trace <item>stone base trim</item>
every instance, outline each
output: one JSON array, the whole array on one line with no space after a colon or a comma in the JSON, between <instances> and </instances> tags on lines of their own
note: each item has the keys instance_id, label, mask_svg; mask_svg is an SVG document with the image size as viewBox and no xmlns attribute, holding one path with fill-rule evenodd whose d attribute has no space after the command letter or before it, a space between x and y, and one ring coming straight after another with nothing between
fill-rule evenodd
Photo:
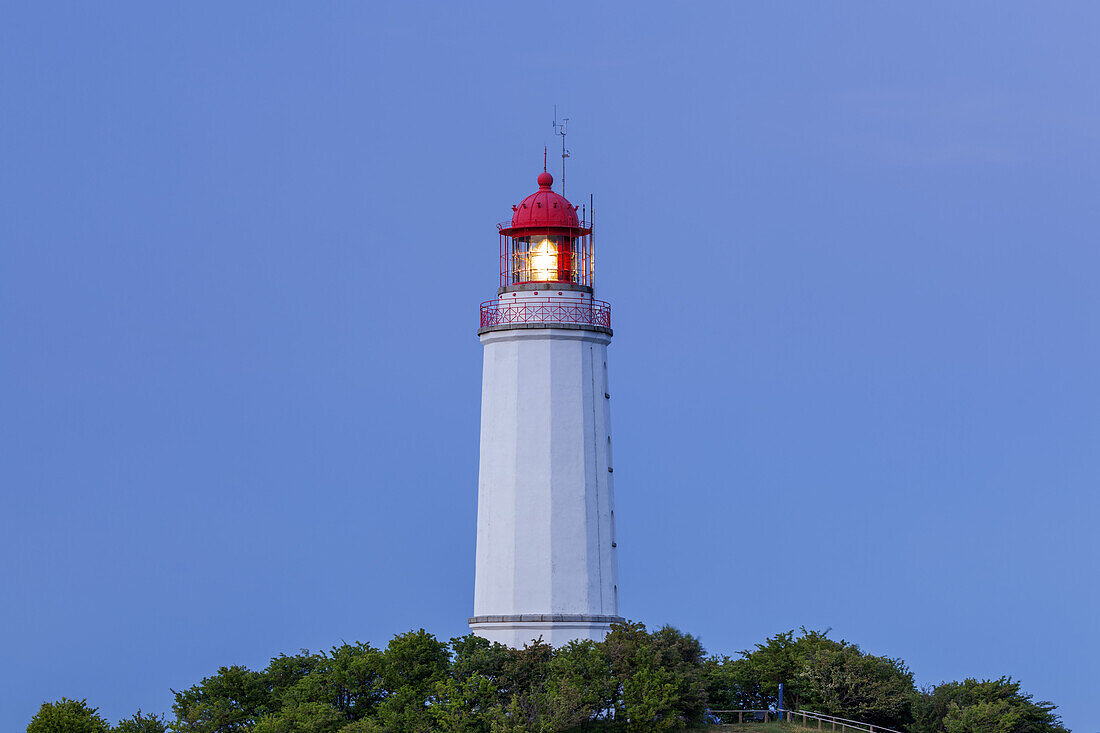
<instances>
[{"instance_id":1,"label":"stone base trim","mask_svg":"<svg viewBox=\"0 0 1100 733\"><path fill-rule=\"evenodd\" d=\"M469 625L491 623L601 623L621 623L625 621L624 617L609 615L565 614L520 614L516 615L486 615L470 617L467 621Z\"/></svg>"}]
</instances>

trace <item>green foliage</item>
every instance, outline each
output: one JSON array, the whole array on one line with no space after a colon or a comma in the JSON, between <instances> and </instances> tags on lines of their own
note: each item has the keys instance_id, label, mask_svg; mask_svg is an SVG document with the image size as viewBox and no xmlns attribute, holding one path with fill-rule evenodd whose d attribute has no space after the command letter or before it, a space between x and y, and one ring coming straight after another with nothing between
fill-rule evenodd
<instances>
[{"instance_id":1,"label":"green foliage","mask_svg":"<svg viewBox=\"0 0 1100 733\"><path fill-rule=\"evenodd\" d=\"M1033 696L1022 692L1019 684L1006 676L996 680L978 680L969 678L961 682L951 682L918 692L914 697L914 733L1067 733L1050 702L1034 702Z\"/></svg>"},{"instance_id":2,"label":"green foliage","mask_svg":"<svg viewBox=\"0 0 1100 733\"><path fill-rule=\"evenodd\" d=\"M432 730L461 732L470 731L490 731L494 724L502 724L504 719L499 707L497 689L490 679L476 673L461 679L450 678L436 684L434 691L434 704L429 709L428 715Z\"/></svg>"},{"instance_id":3,"label":"green foliage","mask_svg":"<svg viewBox=\"0 0 1100 733\"><path fill-rule=\"evenodd\" d=\"M702 669L703 682L710 709L719 710L735 710L740 709L755 710L764 709L769 706L769 701L764 693L764 683L756 676L756 672L748 659L732 659L726 656L705 658Z\"/></svg>"},{"instance_id":4,"label":"green foliage","mask_svg":"<svg viewBox=\"0 0 1100 733\"><path fill-rule=\"evenodd\" d=\"M793 631L778 634L757 645L755 650L742 652L742 660L724 660L708 671L708 694L711 699L720 699L731 708L758 709L775 706L780 681L785 685L784 707L790 709L807 709L894 728L904 727L910 721L913 686L913 676L900 660L864 654L856 645L831 639L824 633L803 628L797 637Z\"/></svg>"},{"instance_id":5,"label":"green foliage","mask_svg":"<svg viewBox=\"0 0 1100 733\"><path fill-rule=\"evenodd\" d=\"M829 639L825 633L801 628L801 636L795 637L794 630L778 634L757 645L754 651L743 651L742 655L748 667L745 673L760 686L754 691L756 697L755 704L747 707L766 707L773 704L778 695L778 684L784 683L787 698L783 705L794 708L803 707L841 715L839 711L822 709L825 701L821 691L804 674L814 659L827 650L839 650L847 646L846 642Z\"/></svg>"},{"instance_id":6,"label":"green foliage","mask_svg":"<svg viewBox=\"0 0 1100 733\"><path fill-rule=\"evenodd\" d=\"M174 691L175 699L173 710L177 717L169 729L178 733L249 733L264 715L272 711L274 704L269 678L265 673L251 671L243 666L221 667L216 675L203 679L199 684L181 692Z\"/></svg>"},{"instance_id":7,"label":"green foliage","mask_svg":"<svg viewBox=\"0 0 1100 733\"><path fill-rule=\"evenodd\" d=\"M702 665L704 651L698 640L668 626L648 635L644 624L616 624L603 643L611 663L613 675L620 685L621 695L615 702L615 719L627 721L627 730L674 730L702 724L706 714L706 691Z\"/></svg>"},{"instance_id":8,"label":"green foliage","mask_svg":"<svg viewBox=\"0 0 1100 733\"><path fill-rule=\"evenodd\" d=\"M264 716L254 728L254 733L335 733L347 722L334 707L322 702L302 702L283 706L278 712Z\"/></svg>"},{"instance_id":9,"label":"green foliage","mask_svg":"<svg viewBox=\"0 0 1100 733\"><path fill-rule=\"evenodd\" d=\"M384 696L378 708L377 717L387 731L430 730L430 713L429 708L435 687L449 676L450 652L447 644L439 641L432 635L422 629L394 637L389 643L385 652L381 673Z\"/></svg>"},{"instance_id":10,"label":"green foliage","mask_svg":"<svg viewBox=\"0 0 1100 733\"><path fill-rule=\"evenodd\" d=\"M112 729L112 733L165 733L168 729L167 724L163 716L159 716L151 714L147 715L143 715L140 709L131 718L122 720Z\"/></svg>"},{"instance_id":11,"label":"green foliage","mask_svg":"<svg viewBox=\"0 0 1100 733\"><path fill-rule=\"evenodd\" d=\"M901 660L867 654L851 643L804 629L777 634L736 658L707 656L698 639L667 626L651 632L641 623L615 624L603 642L576 641L555 650L540 640L515 650L469 634L443 643L422 629L394 637L383 651L365 643L341 644L326 652L276 656L261 672L233 665L176 694L171 723L139 712L113 728L83 701L62 700L44 704L28 726L28 733L256 733L398 733L426 731L461 733L518 733L644 731L673 731L706 726L709 710L774 708L780 681L785 684L787 709L810 709L916 733L1066 733L1050 702L1035 702L1010 679L946 683L930 690L916 691L911 674Z\"/></svg>"},{"instance_id":12,"label":"green foliage","mask_svg":"<svg viewBox=\"0 0 1100 733\"><path fill-rule=\"evenodd\" d=\"M589 725L614 708L621 682L615 676L605 645L586 640L572 642L556 651L550 660L549 675L546 688L548 717L553 730L568 730Z\"/></svg>"},{"instance_id":13,"label":"green foliage","mask_svg":"<svg viewBox=\"0 0 1100 733\"><path fill-rule=\"evenodd\" d=\"M393 695L400 690L412 690L414 697L426 700L433 684L448 674L451 654L447 644L439 641L432 635L422 629L394 637L387 646L384 659L383 678L387 690Z\"/></svg>"},{"instance_id":14,"label":"green foliage","mask_svg":"<svg viewBox=\"0 0 1100 733\"><path fill-rule=\"evenodd\" d=\"M43 704L27 726L27 733L109 733L110 727L107 721L98 714L98 708L89 708L85 700L73 700L62 698L56 702Z\"/></svg>"},{"instance_id":15,"label":"green foliage","mask_svg":"<svg viewBox=\"0 0 1100 733\"><path fill-rule=\"evenodd\" d=\"M800 671L800 681L820 698L820 711L849 718L896 728L907 725L911 717L911 698L914 687L912 675L902 661L862 653L854 646L846 645L839 648L820 648L809 656L806 664Z\"/></svg>"},{"instance_id":16,"label":"green foliage","mask_svg":"<svg viewBox=\"0 0 1100 733\"><path fill-rule=\"evenodd\" d=\"M364 643L352 645L346 643L332 649L328 654L319 654L311 657L310 670L285 688L273 683L279 703L278 713L291 717L305 715L307 710L318 710L322 706L332 709L336 727L360 719L370 714L383 699L383 653Z\"/></svg>"}]
</instances>

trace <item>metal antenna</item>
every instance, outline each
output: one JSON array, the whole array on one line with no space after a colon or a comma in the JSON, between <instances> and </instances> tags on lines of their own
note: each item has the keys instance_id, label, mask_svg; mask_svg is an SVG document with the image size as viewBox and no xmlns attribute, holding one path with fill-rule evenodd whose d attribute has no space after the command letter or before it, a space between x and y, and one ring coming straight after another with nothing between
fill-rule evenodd
<instances>
[{"instance_id":1,"label":"metal antenna","mask_svg":"<svg viewBox=\"0 0 1100 733\"><path fill-rule=\"evenodd\" d=\"M554 106L554 119L553 123L554 133L561 136L562 140L562 178L561 182L562 188L562 195L565 196L565 184L566 178L565 174L566 166L566 159L571 156L566 146L566 139L568 117L563 117L560 123L558 122L556 104Z\"/></svg>"}]
</instances>

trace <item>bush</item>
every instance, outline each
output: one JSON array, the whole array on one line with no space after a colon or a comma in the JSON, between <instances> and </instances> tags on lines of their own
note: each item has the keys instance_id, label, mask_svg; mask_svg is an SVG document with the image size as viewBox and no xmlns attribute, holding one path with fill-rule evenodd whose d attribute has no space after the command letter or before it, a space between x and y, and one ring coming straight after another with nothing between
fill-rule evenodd
<instances>
[{"instance_id":1,"label":"bush","mask_svg":"<svg viewBox=\"0 0 1100 733\"><path fill-rule=\"evenodd\" d=\"M112 733L164 733L168 730L166 722L162 716L152 715L143 715L140 709L131 718L122 720L112 729Z\"/></svg>"},{"instance_id":2,"label":"bush","mask_svg":"<svg viewBox=\"0 0 1100 733\"><path fill-rule=\"evenodd\" d=\"M90 708L83 699L78 701L62 698L56 702L43 704L27 726L27 733L109 733L110 727L107 721L98 714L98 708Z\"/></svg>"},{"instance_id":3,"label":"bush","mask_svg":"<svg viewBox=\"0 0 1100 733\"><path fill-rule=\"evenodd\" d=\"M1068 733L1055 713L1055 706L1049 702L1034 702L1033 696L1022 692L1020 684L1007 677L996 680L978 680L969 678L961 682L948 682L914 694L914 733Z\"/></svg>"}]
</instances>

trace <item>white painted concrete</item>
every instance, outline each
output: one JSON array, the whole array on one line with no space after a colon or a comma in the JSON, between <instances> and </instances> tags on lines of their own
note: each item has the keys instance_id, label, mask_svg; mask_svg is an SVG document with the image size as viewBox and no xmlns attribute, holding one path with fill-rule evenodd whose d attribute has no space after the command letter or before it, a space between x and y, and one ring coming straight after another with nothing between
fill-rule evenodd
<instances>
[{"instance_id":1,"label":"white painted concrete","mask_svg":"<svg viewBox=\"0 0 1100 733\"><path fill-rule=\"evenodd\" d=\"M593 298L591 293L567 290L560 291L551 287L545 290L541 289L532 291L528 290L522 291L511 291L499 294L498 299L501 304L506 306L510 303L521 303L525 301L536 302L544 302L548 297L560 301L592 302Z\"/></svg>"},{"instance_id":2,"label":"white painted concrete","mask_svg":"<svg viewBox=\"0 0 1100 733\"><path fill-rule=\"evenodd\" d=\"M579 638L602 638L613 618L618 617L617 552L614 546L613 491L606 353L610 335L598 331L545 328L491 331L480 336L484 346L477 546L473 630L479 635L517 647L540 636L557 646Z\"/></svg>"},{"instance_id":3,"label":"white painted concrete","mask_svg":"<svg viewBox=\"0 0 1100 733\"><path fill-rule=\"evenodd\" d=\"M601 623L583 622L522 622L516 622L471 624L471 628L478 636L513 647L519 648L540 638L556 648L575 640L586 640L601 641L609 631L610 622Z\"/></svg>"}]
</instances>

